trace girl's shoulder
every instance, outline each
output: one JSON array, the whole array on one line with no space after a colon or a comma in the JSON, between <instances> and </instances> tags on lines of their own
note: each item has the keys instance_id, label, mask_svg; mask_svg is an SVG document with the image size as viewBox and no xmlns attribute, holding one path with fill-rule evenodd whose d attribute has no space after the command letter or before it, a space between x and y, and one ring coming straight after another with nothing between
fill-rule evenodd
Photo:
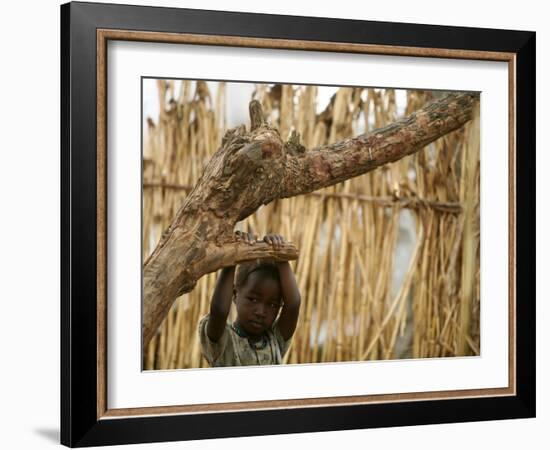
<instances>
[{"instance_id":1,"label":"girl's shoulder","mask_svg":"<svg viewBox=\"0 0 550 450\"><path fill-rule=\"evenodd\" d=\"M218 341L212 341L208 335L206 327L209 319L209 314L207 314L199 320L198 327L199 340L202 354L212 367L228 364L225 360L227 355L232 353L232 340L230 335L231 329L227 322L223 333Z\"/></svg>"},{"instance_id":2,"label":"girl's shoulder","mask_svg":"<svg viewBox=\"0 0 550 450\"><path fill-rule=\"evenodd\" d=\"M278 323L278 317L273 324L271 328L270 332L273 337L274 342L276 343L280 351L281 357L285 355L289 348L292 341L292 336L287 340L284 339L279 330Z\"/></svg>"}]
</instances>

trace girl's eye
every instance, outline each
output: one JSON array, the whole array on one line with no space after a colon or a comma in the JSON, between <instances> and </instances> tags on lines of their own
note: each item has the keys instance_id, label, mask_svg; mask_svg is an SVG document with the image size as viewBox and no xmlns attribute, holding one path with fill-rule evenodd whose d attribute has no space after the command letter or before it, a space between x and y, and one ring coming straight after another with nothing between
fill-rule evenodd
<instances>
[{"instance_id":1,"label":"girl's eye","mask_svg":"<svg viewBox=\"0 0 550 450\"><path fill-rule=\"evenodd\" d=\"M272 303L270 305L273 309L277 309L279 306L278 304Z\"/></svg>"},{"instance_id":2,"label":"girl's eye","mask_svg":"<svg viewBox=\"0 0 550 450\"><path fill-rule=\"evenodd\" d=\"M249 298L249 302L250 301L254 303L258 301L254 298Z\"/></svg>"}]
</instances>

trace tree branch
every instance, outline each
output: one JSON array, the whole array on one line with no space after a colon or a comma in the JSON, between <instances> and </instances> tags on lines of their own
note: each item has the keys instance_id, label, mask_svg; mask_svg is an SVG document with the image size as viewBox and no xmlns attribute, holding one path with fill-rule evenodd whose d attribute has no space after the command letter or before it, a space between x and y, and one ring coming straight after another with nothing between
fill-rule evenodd
<instances>
[{"instance_id":1,"label":"tree branch","mask_svg":"<svg viewBox=\"0 0 550 450\"><path fill-rule=\"evenodd\" d=\"M421 109L407 117L367 134L330 145L314 149L295 156L287 156L283 186L280 198L290 197L300 195L330 186L365 173L385 164L398 160L419 150L444 135L461 127L470 120L479 95L474 93L467 94L452 94Z\"/></svg>"}]
</instances>

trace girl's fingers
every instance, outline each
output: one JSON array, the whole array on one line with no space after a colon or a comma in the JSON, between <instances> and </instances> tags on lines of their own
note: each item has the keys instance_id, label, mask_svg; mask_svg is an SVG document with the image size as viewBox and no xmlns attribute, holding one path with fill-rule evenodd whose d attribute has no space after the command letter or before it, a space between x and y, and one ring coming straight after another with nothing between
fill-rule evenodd
<instances>
[{"instance_id":1,"label":"girl's fingers","mask_svg":"<svg viewBox=\"0 0 550 450\"><path fill-rule=\"evenodd\" d=\"M252 245L258 240L258 236L254 233L244 232L238 230L234 232L236 240L239 241L243 241L248 244ZM273 242L269 240L270 236L270 235L266 235L263 240L267 242Z\"/></svg>"},{"instance_id":2,"label":"girl's fingers","mask_svg":"<svg viewBox=\"0 0 550 450\"><path fill-rule=\"evenodd\" d=\"M268 234L264 236L263 241L274 246L274 248L279 249L282 247L285 242L284 238L282 235L276 234Z\"/></svg>"}]
</instances>

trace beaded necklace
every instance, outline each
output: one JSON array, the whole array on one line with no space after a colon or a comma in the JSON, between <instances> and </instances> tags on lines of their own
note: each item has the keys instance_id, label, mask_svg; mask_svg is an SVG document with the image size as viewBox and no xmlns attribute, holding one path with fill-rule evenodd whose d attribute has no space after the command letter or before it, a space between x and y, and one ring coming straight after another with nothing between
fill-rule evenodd
<instances>
[{"instance_id":1,"label":"beaded necklace","mask_svg":"<svg viewBox=\"0 0 550 450\"><path fill-rule=\"evenodd\" d=\"M262 338L260 343L252 341L247 333L241 328L237 322L233 322L231 326L238 336L246 338L251 348L253 349L258 365L262 365L260 363L259 356L257 350L261 350L265 348L269 342L270 352L273 358L273 351L271 347L271 343L267 336L265 332L262 334Z\"/></svg>"}]
</instances>

